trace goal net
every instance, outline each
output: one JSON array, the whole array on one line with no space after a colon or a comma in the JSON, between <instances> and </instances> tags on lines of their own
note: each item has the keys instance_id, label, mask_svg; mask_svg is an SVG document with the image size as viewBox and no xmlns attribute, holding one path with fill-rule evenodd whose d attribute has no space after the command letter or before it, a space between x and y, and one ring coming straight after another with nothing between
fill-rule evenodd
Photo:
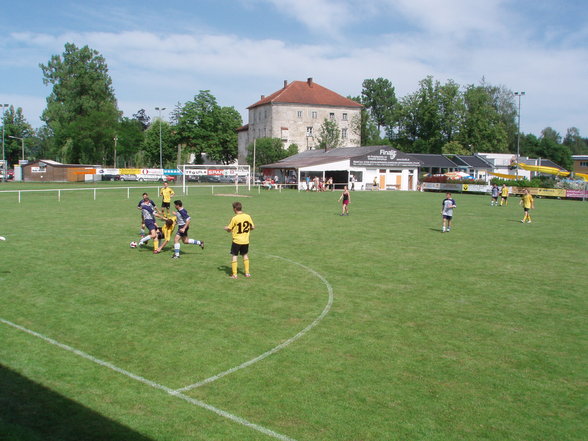
<instances>
[{"instance_id":1,"label":"goal net","mask_svg":"<svg viewBox=\"0 0 588 441\"><path fill-rule=\"evenodd\" d=\"M209 186L213 188L216 186L235 187L235 192L238 193L240 187L246 187L249 191L251 188L251 174L249 165L180 165L182 182L183 193L186 195L190 186Z\"/></svg>"}]
</instances>

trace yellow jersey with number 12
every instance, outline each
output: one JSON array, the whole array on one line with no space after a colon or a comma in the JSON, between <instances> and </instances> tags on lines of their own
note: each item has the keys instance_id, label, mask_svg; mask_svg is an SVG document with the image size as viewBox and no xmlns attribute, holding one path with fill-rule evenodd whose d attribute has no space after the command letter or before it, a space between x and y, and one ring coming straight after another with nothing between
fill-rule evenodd
<instances>
[{"instance_id":1,"label":"yellow jersey with number 12","mask_svg":"<svg viewBox=\"0 0 588 441\"><path fill-rule=\"evenodd\" d=\"M249 244L249 237L250 231L254 228L254 224L251 217L247 214L243 213L239 213L232 218L228 226L232 233L232 238L233 242L240 245L244 245Z\"/></svg>"}]
</instances>

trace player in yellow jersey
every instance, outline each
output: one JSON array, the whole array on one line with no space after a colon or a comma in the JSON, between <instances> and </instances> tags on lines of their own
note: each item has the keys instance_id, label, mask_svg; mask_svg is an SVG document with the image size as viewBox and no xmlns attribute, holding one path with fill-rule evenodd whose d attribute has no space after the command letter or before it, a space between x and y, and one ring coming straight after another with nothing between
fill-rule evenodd
<instances>
[{"instance_id":1,"label":"player in yellow jersey","mask_svg":"<svg viewBox=\"0 0 588 441\"><path fill-rule=\"evenodd\" d=\"M242 212L242 205L239 201L232 204L234 215L228 226L224 227L225 231L232 233L232 241L231 252L232 258L231 267L232 273L230 277L234 279L237 279L238 259L238 255L241 254L243 258L245 277L251 277L250 270L248 253L249 247L249 237L250 233L255 227L251 217L247 214Z\"/></svg>"},{"instance_id":2,"label":"player in yellow jersey","mask_svg":"<svg viewBox=\"0 0 588 441\"><path fill-rule=\"evenodd\" d=\"M524 189L522 197L520 203L523 207L524 211L524 216L522 220L520 221L524 224L526 220L529 223L531 223L530 209L534 209L534 202L533 198L528 189Z\"/></svg>"},{"instance_id":3,"label":"player in yellow jersey","mask_svg":"<svg viewBox=\"0 0 588 441\"><path fill-rule=\"evenodd\" d=\"M507 206L508 204L508 200L509 190L505 183L504 185L503 183L501 190L500 191L501 197L500 206L504 206L503 205Z\"/></svg>"},{"instance_id":4,"label":"player in yellow jersey","mask_svg":"<svg viewBox=\"0 0 588 441\"><path fill-rule=\"evenodd\" d=\"M170 214L170 207L171 199L175 194L172 188L168 186L168 182L164 182L162 187L160 191L160 195L162 198L162 210L161 210L164 215L169 216Z\"/></svg>"},{"instance_id":5,"label":"player in yellow jersey","mask_svg":"<svg viewBox=\"0 0 588 441\"><path fill-rule=\"evenodd\" d=\"M176 216L172 216L165 219L165 223L160 229L163 241L159 247L153 252L156 254L160 253L163 249L170 241L176 225Z\"/></svg>"}]
</instances>

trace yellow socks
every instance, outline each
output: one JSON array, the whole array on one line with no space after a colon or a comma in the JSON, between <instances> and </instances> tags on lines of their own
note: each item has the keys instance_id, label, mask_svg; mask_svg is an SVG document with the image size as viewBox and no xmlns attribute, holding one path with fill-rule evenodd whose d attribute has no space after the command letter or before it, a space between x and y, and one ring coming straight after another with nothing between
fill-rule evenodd
<instances>
[{"instance_id":1,"label":"yellow socks","mask_svg":"<svg viewBox=\"0 0 588 441\"><path fill-rule=\"evenodd\" d=\"M237 275L238 262L236 261L232 261L231 264L232 271L232 275Z\"/></svg>"},{"instance_id":2,"label":"yellow socks","mask_svg":"<svg viewBox=\"0 0 588 441\"><path fill-rule=\"evenodd\" d=\"M245 274L249 274L250 273L249 270L249 259L244 259L244 264Z\"/></svg>"}]
</instances>

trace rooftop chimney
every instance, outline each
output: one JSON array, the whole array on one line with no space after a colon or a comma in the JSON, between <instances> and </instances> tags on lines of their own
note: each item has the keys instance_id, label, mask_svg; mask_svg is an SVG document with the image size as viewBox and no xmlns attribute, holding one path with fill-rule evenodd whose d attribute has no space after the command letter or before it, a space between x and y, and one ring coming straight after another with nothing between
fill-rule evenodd
<instances>
[{"instance_id":1,"label":"rooftop chimney","mask_svg":"<svg viewBox=\"0 0 588 441\"><path fill-rule=\"evenodd\" d=\"M286 80L284 80L284 89L287 87L288 83L288 81Z\"/></svg>"},{"instance_id":2,"label":"rooftop chimney","mask_svg":"<svg viewBox=\"0 0 588 441\"><path fill-rule=\"evenodd\" d=\"M313 79L314 78L310 77L307 79L307 83L309 87L312 87Z\"/></svg>"},{"instance_id":3,"label":"rooftop chimney","mask_svg":"<svg viewBox=\"0 0 588 441\"><path fill-rule=\"evenodd\" d=\"M265 97L265 95L261 95L261 98L259 99L263 100Z\"/></svg>"}]
</instances>

